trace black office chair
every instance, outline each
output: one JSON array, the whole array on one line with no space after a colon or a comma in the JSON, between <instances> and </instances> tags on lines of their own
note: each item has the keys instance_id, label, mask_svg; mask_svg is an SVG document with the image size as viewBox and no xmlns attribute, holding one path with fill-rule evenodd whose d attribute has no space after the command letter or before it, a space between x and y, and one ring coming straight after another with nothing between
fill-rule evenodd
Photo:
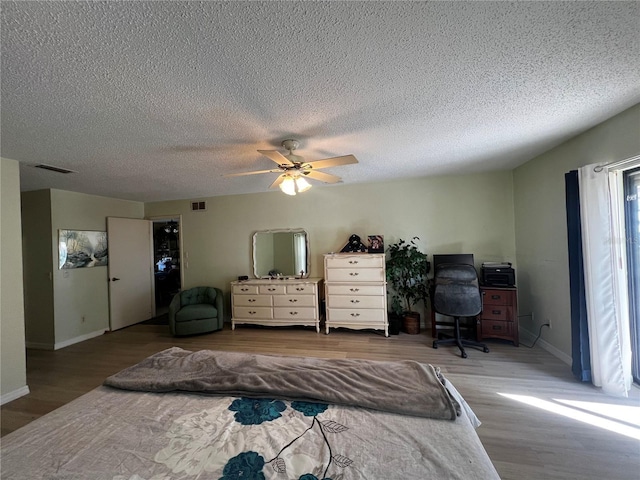
<instances>
[{"instance_id":1,"label":"black office chair","mask_svg":"<svg viewBox=\"0 0 640 480\"><path fill-rule=\"evenodd\" d=\"M436 313L454 318L454 336L450 338L434 340L432 348L437 349L439 345L456 344L460 350L462 359L467 357L464 346L480 348L487 354L490 350L485 344L471 340L460 338L460 317L474 317L482 312L482 299L476 270L472 265L460 264L440 264L436 269L434 279L434 286L432 298L432 307Z\"/></svg>"}]
</instances>

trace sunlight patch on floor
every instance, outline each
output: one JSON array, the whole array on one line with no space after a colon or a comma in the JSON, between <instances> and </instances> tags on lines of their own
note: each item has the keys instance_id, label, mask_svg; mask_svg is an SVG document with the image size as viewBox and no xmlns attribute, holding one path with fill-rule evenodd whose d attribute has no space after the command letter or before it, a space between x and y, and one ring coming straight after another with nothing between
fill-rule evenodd
<instances>
[{"instance_id":1,"label":"sunlight patch on floor","mask_svg":"<svg viewBox=\"0 0 640 480\"><path fill-rule=\"evenodd\" d=\"M553 400L578 409L588 411L595 414L635 426L640 428L640 405L636 407L632 406L618 405L590 402L568 400L558 399Z\"/></svg>"},{"instance_id":2,"label":"sunlight patch on floor","mask_svg":"<svg viewBox=\"0 0 640 480\"><path fill-rule=\"evenodd\" d=\"M586 402L555 399L549 401L530 396L508 394L497 392L501 396L560 415L635 439L640 440L640 407L625 406Z\"/></svg>"}]
</instances>

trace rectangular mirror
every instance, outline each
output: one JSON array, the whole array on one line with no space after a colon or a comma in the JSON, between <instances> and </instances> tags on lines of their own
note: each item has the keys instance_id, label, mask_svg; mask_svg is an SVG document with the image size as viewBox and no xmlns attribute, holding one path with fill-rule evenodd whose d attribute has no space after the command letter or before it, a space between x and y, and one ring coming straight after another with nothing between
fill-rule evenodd
<instances>
[{"instance_id":1,"label":"rectangular mirror","mask_svg":"<svg viewBox=\"0 0 640 480\"><path fill-rule=\"evenodd\" d=\"M310 260L308 234L304 229L283 229L277 230L257 231L253 236L253 257L254 277L259 278L288 277L306 278L309 274L309 264Z\"/></svg>"}]
</instances>

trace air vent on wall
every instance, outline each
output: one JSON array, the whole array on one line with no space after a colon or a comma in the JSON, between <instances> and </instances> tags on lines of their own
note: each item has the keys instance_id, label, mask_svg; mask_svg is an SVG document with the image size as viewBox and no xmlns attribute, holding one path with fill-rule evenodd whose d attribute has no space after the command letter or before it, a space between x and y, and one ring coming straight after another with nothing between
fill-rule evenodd
<instances>
[{"instance_id":1,"label":"air vent on wall","mask_svg":"<svg viewBox=\"0 0 640 480\"><path fill-rule=\"evenodd\" d=\"M194 211L199 211L206 210L206 202L204 201L201 201L197 202L191 202L191 210Z\"/></svg>"},{"instance_id":2,"label":"air vent on wall","mask_svg":"<svg viewBox=\"0 0 640 480\"><path fill-rule=\"evenodd\" d=\"M35 168L38 168L55 172L65 174L73 173L77 173L77 172L59 167L44 164L40 164L35 166Z\"/></svg>"}]
</instances>

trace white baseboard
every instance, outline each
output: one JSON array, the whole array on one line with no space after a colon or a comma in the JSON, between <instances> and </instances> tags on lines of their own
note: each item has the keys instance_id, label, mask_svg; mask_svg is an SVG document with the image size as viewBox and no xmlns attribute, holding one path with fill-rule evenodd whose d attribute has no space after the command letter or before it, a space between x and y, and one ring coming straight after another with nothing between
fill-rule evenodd
<instances>
[{"instance_id":1,"label":"white baseboard","mask_svg":"<svg viewBox=\"0 0 640 480\"><path fill-rule=\"evenodd\" d=\"M6 403L10 402L30 393L29 387L26 385L18 389L8 393L0 396L0 405L4 405Z\"/></svg>"},{"instance_id":2,"label":"white baseboard","mask_svg":"<svg viewBox=\"0 0 640 480\"><path fill-rule=\"evenodd\" d=\"M49 350L54 350L54 345L47 343L31 342L27 341L26 340L25 345L27 349Z\"/></svg>"},{"instance_id":3,"label":"white baseboard","mask_svg":"<svg viewBox=\"0 0 640 480\"><path fill-rule=\"evenodd\" d=\"M57 350L77 343L99 336L104 334L108 330L103 329L96 331L64 341L55 343L54 350Z\"/></svg>"},{"instance_id":4,"label":"white baseboard","mask_svg":"<svg viewBox=\"0 0 640 480\"><path fill-rule=\"evenodd\" d=\"M56 350L81 342L104 334L108 330L104 329L96 331L86 334L67 340L53 344L48 343L30 342L29 341L25 342L25 346L30 349L47 350Z\"/></svg>"},{"instance_id":5,"label":"white baseboard","mask_svg":"<svg viewBox=\"0 0 640 480\"><path fill-rule=\"evenodd\" d=\"M537 345L565 363L570 366L572 365L572 357L566 354L547 342L541 338L539 338L536 344ZM533 343L537 336L532 333L526 329L520 328L519 333L521 337L525 337L528 343Z\"/></svg>"}]
</instances>

